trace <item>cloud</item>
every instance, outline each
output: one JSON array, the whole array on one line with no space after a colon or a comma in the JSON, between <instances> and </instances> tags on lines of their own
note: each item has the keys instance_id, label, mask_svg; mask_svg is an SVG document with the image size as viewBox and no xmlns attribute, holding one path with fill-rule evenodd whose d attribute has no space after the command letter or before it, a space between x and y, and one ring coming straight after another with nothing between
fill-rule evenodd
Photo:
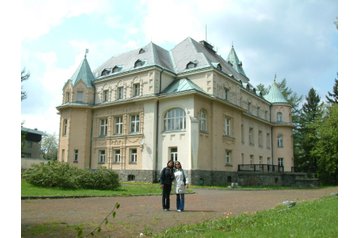
<instances>
[{"instance_id":1,"label":"cloud","mask_svg":"<svg viewBox=\"0 0 358 238\"><path fill-rule=\"evenodd\" d=\"M21 17L24 20L21 22L22 26L21 31L23 40L33 40L47 33L54 27L59 25L67 18L75 17L84 14L91 14L95 12L99 12L104 11L108 8L108 1L104 0L64 0L58 1L38 0L36 1L28 0L23 1L23 5Z\"/></svg>"}]
</instances>

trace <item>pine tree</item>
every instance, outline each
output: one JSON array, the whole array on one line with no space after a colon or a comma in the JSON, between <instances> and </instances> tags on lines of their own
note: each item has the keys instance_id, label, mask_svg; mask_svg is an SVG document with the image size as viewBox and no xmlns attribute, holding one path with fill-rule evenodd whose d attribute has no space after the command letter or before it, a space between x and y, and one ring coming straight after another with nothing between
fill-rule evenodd
<instances>
[{"instance_id":1,"label":"pine tree","mask_svg":"<svg viewBox=\"0 0 358 238\"><path fill-rule=\"evenodd\" d=\"M336 77L335 82L335 83L333 87L333 92L328 92L328 96L327 94L326 98L328 102L329 103L334 104L332 103L337 103L338 105L338 80Z\"/></svg>"}]
</instances>

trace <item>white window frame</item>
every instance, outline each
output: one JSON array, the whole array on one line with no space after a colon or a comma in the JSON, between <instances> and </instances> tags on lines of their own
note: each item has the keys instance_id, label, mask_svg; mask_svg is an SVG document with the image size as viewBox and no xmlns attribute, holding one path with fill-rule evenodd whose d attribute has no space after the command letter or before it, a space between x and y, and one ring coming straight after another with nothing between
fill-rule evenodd
<instances>
[{"instance_id":1,"label":"white window frame","mask_svg":"<svg viewBox=\"0 0 358 238\"><path fill-rule=\"evenodd\" d=\"M115 134L118 135L124 134L123 133L123 117L122 115L120 116L116 116L115 119Z\"/></svg>"},{"instance_id":2,"label":"white window frame","mask_svg":"<svg viewBox=\"0 0 358 238\"><path fill-rule=\"evenodd\" d=\"M254 140L254 129L255 128L251 127L249 129L249 144L251 145L255 145Z\"/></svg>"},{"instance_id":3,"label":"white window frame","mask_svg":"<svg viewBox=\"0 0 358 238\"><path fill-rule=\"evenodd\" d=\"M109 100L109 90L107 89L103 91L103 102L108 102Z\"/></svg>"},{"instance_id":4,"label":"white window frame","mask_svg":"<svg viewBox=\"0 0 358 238\"><path fill-rule=\"evenodd\" d=\"M137 97L140 96L140 83L134 83L133 86L133 97Z\"/></svg>"},{"instance_id":5,"label":"white window frame","mask_svg":"<svg viewBox=\"0 0 358 238\"><path fill-rule=\"evenodd\" d=\"M124 98L124 87L122 86L118 87L117 88L117 99L120 100Z\"/></svg>"},{"instance_id":6,"label":"white window frame","mask_svg":"<svg viewBox=\"0 0 358 238\"><path fill-rule=\"evenodd\" d=\"M113 155L114 161L112 162L119 164L117 163L121 163L121 150L119 149L115 149L114 152L114 157Z\"/></svg>"},{"instance_id":7,"label":"white window frame","mask_svg":"<svg viewBox=\"0 0 358 238\"><path fill-rule=\"evenodd\" d=\"M281 134L280 133L277 137L277 144L278 148L283 148L284 147L283 140L283 135Z\"/></svg>"},{"instance_id":8,"label":"white window frame","mask_svg":"<svg viewBox=\"0 0 358 238\"><path fill-rule=\"evenodd\" d=\"M225 164L227 165L231 165L232 161L232 150L225 150Z\"/></svg>"},{"instance_id":9,"label":"white window frame","mask_svg":"<svg viewBox=\"0 0 358 238\"><path fill-rule=\"evenodd\" d=\"M132 148L131 150L130 148L130 163L132 164L136 164L138 160L138 152L136 148Z\"/></svg>"},{"instance_id":10,"label":"white window frame","mask_svg":"<svg viewBox=\"0 0 358 238\"><path fill-rule=\"evenodd\" d=\"M100 131L99 136L107 136L108 124L108 119L106 118L102 118L104 119L100 119Z\"/></svg>"},{"instance_id":11,"label":"white window frame","mask_svg":"<svg viewBox=\"0 0 358 238\"><path fill-rule=\"evenodd\" d=\"M169 158L174 161L177 161L178 159L178 148L176 147L170 147L169 150Z\"/></svg>"},{"instance_id":12,"label":"white window frame","mask_svg":"<svg viewBox=\"0 0 358 238\"><path fill-rule=\"evenodd\" d=\"M139 114L133 114L135 115L130 115L130 133L132 134L136 134L140 132L140 119Z\"/></svg>"},{"instance_id":13,"label":"white window frame","mask_svg":"<svg viewBox=\"0 0 358 238\"><path fill-rule=\"evenodd\" d=\"M224 135L227 136L232 136L232 118L230 117L225 116L224 121Z\"/></svg>"},{"instance_id":14,"label":"white window frame","mask_svg":"<svg viewBox=\"0 0 358 238\"><path fill-rule=\"evenodd\" d=\"M283 116L282 112L277 112L277 122L282 122L283 120Z\"/></svg>"},{"instance_id":15,"label":"white window frame","mask_svg":"<svg viewBox=\"0 0 358 238\"><path fill-rule=\"evenodd\" d=\"M98 163L101 164L105 164L106 158L106 151L104 150L99 150L98 155Z\"/></svg>"}]
</instances>

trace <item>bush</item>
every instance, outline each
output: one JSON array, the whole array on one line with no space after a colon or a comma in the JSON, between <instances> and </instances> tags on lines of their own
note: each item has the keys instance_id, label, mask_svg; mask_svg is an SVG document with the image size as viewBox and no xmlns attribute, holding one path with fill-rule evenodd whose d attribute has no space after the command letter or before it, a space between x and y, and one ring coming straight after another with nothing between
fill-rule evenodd
<instances>
[{"instance_id":1,"label":"bush","mask_svg":"<svg viewBox=\"0 0 358 238\"><path fill-rule=\"evenodd\" d=\"M118 174L111 170L105 168L101 168L97 170L93 171L82 169L77 168L66 163L55 161L50 161L46 164L42 163L43 164L34 165L30 168L24 172L23 177L29 183L37 186L46 187L57 187L67 189L85 188L90 189L95 189L112 190L117 189L120 185L119 178Z\"/></svg>"}]
</instances>

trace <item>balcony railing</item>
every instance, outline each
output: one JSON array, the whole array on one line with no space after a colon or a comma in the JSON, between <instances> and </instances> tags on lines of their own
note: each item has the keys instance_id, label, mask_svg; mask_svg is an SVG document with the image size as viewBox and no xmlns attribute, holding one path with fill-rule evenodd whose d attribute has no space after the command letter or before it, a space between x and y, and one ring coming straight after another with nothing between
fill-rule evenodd
<instances>
[{"instance_id":1,"label":"balcony railing","mask_svg":"<svg viewBox=\"0 0 358 238\"><path fill-rule=\"evenodd\" d=\"M284 168L283 166L268 164L239 164L238 167L238 172L242 171L255 172L265 172L269 173L274 172L284 172Z\"/></svg>"}]
</instances>

